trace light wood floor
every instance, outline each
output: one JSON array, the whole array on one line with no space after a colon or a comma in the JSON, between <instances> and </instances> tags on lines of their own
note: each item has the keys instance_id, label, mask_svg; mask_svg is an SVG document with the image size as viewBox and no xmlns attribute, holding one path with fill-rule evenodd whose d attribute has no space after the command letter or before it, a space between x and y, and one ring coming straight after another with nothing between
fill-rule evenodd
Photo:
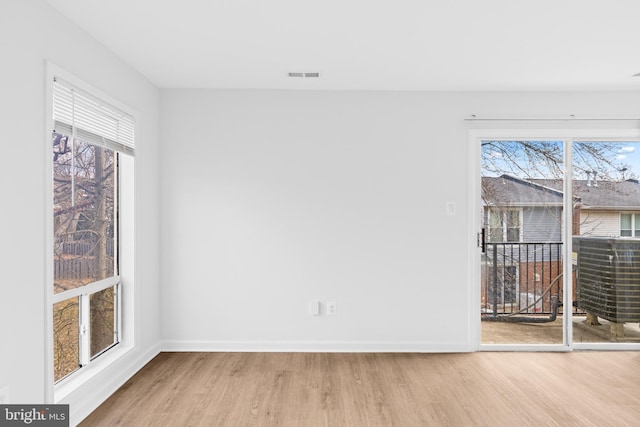
<instances>
[{"instance_id":1,"label":"light wood floor","mask_svg":"<svg viewBox=\"0 0 640 427\"><path fill-rule=\"evenodd\" d=\"M397 426L401 427L424 426L640 426L640 352L507 353L484 353L459 354L359 354L295 353L161 353L83 422L80 426L297 426Z\"/></svg>"}]
</instances>

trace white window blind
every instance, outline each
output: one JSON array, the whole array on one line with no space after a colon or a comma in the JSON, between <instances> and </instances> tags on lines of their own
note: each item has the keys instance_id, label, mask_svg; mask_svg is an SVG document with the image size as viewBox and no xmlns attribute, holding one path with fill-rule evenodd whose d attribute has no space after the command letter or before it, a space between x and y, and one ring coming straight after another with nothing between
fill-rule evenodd
<instances>
[{"instance_id":1,"label":"white window blind","mask_svg":"<svg viewBox=\"0 0 640 427\"><path fill-rule=\"evenodd\" d=\"M53 86L53 104L54 132L76 137L86 142L99 145L113 150L132 155L134 154L134 118L130 115L79 89L61 79L56 77Z\"/></svg>"}]
</instances>

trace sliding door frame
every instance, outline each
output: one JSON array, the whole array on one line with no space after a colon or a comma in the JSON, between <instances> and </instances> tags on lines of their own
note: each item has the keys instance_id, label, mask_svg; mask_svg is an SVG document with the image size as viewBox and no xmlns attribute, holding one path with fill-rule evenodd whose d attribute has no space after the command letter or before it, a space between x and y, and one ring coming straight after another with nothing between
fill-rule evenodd
<instances>
[{"instance_id":1,"label":"sliding door frame","mask_svg":"<svg viewBox=\"0 0 640 427\"><path fill-rule=\"evenodd\" d=\"M573 198L572 189L572 148L574 142L625 141L640 141L640 129L619 126L632 124L616 121L600 121L593 123L589 120L570 122L565 120L536 123L540 128L533 127L531 122L524 120L505 124L512 127L497 127L495 123L478 122L481 128L468 130L469 154L468 172L469 176L468 222L469 230L468 276L469 316L469 346L472 351L545 351L565 352L576 350L640 350L640 343L573 343L572 311L570 310L563 315L563 342L559 344L481 344L480 278L480 250L477 243L477 236L482 226L480 217L481 199L481 141L489 139L494 140L546 140L563 141L564 180L563 219L563 258L571 261L573 219L571 202ZM563 280L563 307L572 307L572 296L571 281ZM572 262L563 262L563 272L565 277L572 277Z\"/></svg>"}]
</instances>

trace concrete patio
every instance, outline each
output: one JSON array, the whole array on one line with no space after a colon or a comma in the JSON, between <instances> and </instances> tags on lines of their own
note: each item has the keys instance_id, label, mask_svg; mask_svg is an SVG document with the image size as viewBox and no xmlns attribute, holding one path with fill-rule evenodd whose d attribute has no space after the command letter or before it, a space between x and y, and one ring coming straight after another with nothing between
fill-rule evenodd
<instances>
[{"instance_id":1,"label":"concrete patio","mask_svg":"<svg viewBox=\"0 0 640 427\"><path fill-rule=\"evenodd\" d=\"M563 319L560 315L554 322L546 323L514 323L483 321L481 325L481 344L562 344ZM638 323L624 323L624 336L616 336L611 333L611 325L608 321L600 319L600 325L589 325L585 323L586 316L573 316L573 342L586 343L640 343L640 328Z\"/></svg>"}]
</instances>

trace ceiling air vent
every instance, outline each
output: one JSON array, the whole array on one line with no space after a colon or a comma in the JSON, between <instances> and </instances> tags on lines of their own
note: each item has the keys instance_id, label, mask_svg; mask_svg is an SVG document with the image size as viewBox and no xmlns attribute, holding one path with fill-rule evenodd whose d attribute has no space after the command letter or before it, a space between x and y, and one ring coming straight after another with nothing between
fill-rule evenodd
<instances>
[{"instance_id":1,"label":"ceiling air vent","mask_svg":"<svg viewBox=\"0 0 640 427\"><path fill-rule=\"evenodd\" d=\"M318 78L319 76L319 72L290 72L289 71L288 76L292 78Z\"/></svg>"}]
</instances>

